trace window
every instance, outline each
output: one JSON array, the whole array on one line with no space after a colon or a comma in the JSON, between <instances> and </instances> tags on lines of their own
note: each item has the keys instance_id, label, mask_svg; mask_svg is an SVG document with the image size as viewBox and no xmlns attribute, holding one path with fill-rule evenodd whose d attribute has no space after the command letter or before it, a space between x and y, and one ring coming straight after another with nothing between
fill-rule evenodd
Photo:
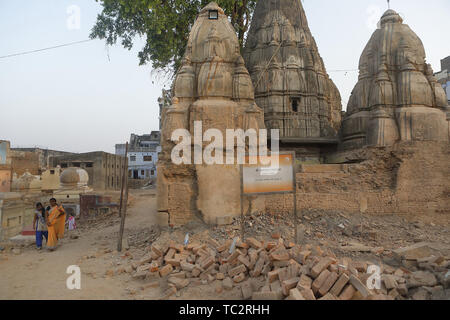
<instances>
[{"instance_id":1,"label":"window","mask_svg":"<svg viewBox=\"0 0 450 320\"><path fill-rule=\"evenodd\" d=\"M154 176L154 170L151 170L151 176Z\"/></svg>"},{"instance_id":2,"label":"window","mask_svg":"<svg viewBox=\"0 0 450 320\"><path fill-rule=\"evenodd\" d=\"M92 168L93 167L93 163L89 162L84 165L88 168Z\"/></svg>"},{"instance_id":3,"label":"window","mask_svg":"<svg viewBox=\"0 0 450 320\"><path fill-rule=\"evenodd\" d=\"M294 112L298 112L300 103L300 98L291 98L291 103L292 111Z\"/></svg>"},{"instance_id":4,"label":"window","mask_svg":"<svg viewBox=\"0 0 450 320\"><path fill-rule=\"evenodd\" d=\"M146 155L148 156L144 156L143 159L145 162L151 162L152 160L152 156Z\"/></svg>"},{"instance_id":5,"label":"window","mask_svg":"<svg viewBox=\"0 0 450 320\"><path fill-rule=\"evenodd\" d=\"M218 10L209 10L209 19L212 20L218 20L218 15L219 17Z\"/></svg>"},{"instance_id":6,"label":"window","mask_svg":"<svg viewBox=\"0 0 450 320\"><path fill-rule=\"evenodd\" d=\"M53 175L55 174L55 170L50 170L50 174Z\"/></svg>"},{"instance_id":7,"label":"window","mask_svg":"<svg viewBox=\"0 0 450 320\"><path fill-rule=\"evenodd\" d=\"M131 162L135 162L136 160L136 156L134 155L132 156L130 156L130 160Z\"/></svg>"},{"instance_id":8,"label":"window","mask_svg":"<svg viewBox=\"0 0 450 320\"><path fill-rule=\"evenodd\" d=\"M61 168L67 168L68 166L68 164L66 163L62 163L61 166Z\"/></svg>"},{"instance_id":9,"label":"window","mask_svg":"<svg viewBox=\"0 0 450 320\"><path fill-rule=\"evenodd\" d=\"M80 163L78 162L76 162L72 164L74 165L72 166L76 167L80 167Z\"/></svg>"},{"instance_id":10,"label":"window","mask_svg":"<svg viewBox=\"0 0 450 320\"><path fill-rule=\"evenodd\" d=\"M143 170L141 170L141 175L144 176L145 176L145 171Z\"/></svg>"}]
</instances>

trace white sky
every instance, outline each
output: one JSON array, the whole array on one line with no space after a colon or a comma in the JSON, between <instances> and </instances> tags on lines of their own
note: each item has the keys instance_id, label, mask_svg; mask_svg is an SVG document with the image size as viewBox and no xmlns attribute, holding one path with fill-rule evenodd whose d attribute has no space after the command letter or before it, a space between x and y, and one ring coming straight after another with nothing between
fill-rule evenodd
<instances>
[{"instance_id":1,"label":"white sky","mask_svg":"<svg viewBox=\"0 0 450 320\"><path fill-rule=\"evenodd\" d=\"M131 133L143 134L158 129L158 98L164 85L170 86L151 74L150 66L138 66L137 53L142 45L141 40L131 52L118 45L107 49L103 41L96 40L86 43L32 54L0 59L0 139L10 140L13 147L27 147L36 146L74 152L105 151L114 153L114 144L125 142ZM310 28L315 38L329 74L340 90L345 110L350 93L357 81L358 72L335 72L331 70L357 69L360 55L363 49L376 27L376 23L387 8L386 0L303 0ZM94 0L43 0L39 1L19 0L0 0L0 56L87 39L101 7ZM440 71L440 59L450 55L449 33L450 29L450 0L391 0L391 6L402 15L405 21L418 35L424 43L428 61L436 71ZM68 9L72 4L80 7L80 28L72 30L67 27Z\"/></svg>"}]
</instances>

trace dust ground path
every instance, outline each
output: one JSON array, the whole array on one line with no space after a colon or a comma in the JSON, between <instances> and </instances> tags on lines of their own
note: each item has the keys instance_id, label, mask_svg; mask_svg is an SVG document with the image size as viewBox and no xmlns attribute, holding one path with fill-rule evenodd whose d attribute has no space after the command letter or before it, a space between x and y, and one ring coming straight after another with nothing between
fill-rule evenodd
<instances>
[{"instance_id":1,"label":"dust ground path","mask_svg":"<svg viewBox=\"0 0 450 320\"><path fill-rule=\"evenodd\" d=\"M73 239L66 236L61 245L55 252L49 252L45 250L38 251L32 247L25 248L20 255L6 254L0 254L0 299L125 299L130 297L126 290L128 277L107 277L104 272L113 267L111 257L117 244L117 235L119 224L97 229L92 229L88 232L79 232L79 239ZM134 192L132 204L128 211L125 229L125 237L129 228L150 227L154 222L154 215L156 208L155 190ZM79 265L82 273L81 280L81 290L69 290L66 286L66 281L69 276L66 272L69 265Z\"/></svg>"}]
</instances>

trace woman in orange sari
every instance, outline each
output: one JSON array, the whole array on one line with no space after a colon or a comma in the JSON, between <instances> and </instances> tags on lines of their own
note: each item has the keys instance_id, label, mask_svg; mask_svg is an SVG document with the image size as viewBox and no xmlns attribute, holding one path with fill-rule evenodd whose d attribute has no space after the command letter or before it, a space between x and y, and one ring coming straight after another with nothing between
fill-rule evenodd
<instances>
[{"instance_id":1,"label":"woman in orange sari","mask_svg":"<svg viewBox=\"0 0 450 320\"><path fill-rule=\"evenodd\" d=\"M48 214L48 239L47 246L49 250L53 251L56 247L58 240L62 238L64 234L65 223L65 219L66 213L62 206L59 206L56 201L53 197L50 201L51 207Z\"/></svg>"}]
</instances>

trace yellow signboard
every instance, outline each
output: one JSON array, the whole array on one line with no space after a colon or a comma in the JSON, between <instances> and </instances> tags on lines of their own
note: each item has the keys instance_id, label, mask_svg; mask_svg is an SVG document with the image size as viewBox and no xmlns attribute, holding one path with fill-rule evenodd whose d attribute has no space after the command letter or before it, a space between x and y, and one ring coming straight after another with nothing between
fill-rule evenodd
<instances>
[{"instance_id":1,"label":"yellow signboard","mask_svg":"<svg viewBox=\"0 0 450 320\"><path fill-rule=\"evenodd\" d=\"M249 156L246 157L246 163L242 168L242 172L243 194L261 194L284 193L294 193L295 189L295 178L294 169L295 157L294 153L288 153L284 154L274 154L264 157L259 157L256 159ZM250 164L252 159L257 163L255 164Z\"/></svg>"}]
</instances>

